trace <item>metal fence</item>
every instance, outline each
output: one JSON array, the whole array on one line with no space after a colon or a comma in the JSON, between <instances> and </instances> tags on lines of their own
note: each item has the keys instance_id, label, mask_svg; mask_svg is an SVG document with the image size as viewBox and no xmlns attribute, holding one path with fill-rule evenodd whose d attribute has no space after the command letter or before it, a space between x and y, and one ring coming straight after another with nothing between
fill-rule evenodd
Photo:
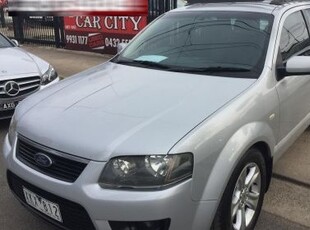
<instances>
[{"instance_id":1,"label":"metal fence","mask_svg":"<svg viewBox=\"0 0 310 230\"><path fill-rule=\"evenodd\" d=\"M14 17L9 16L7 8L0 7L0 32L10 38L13 38L17 40L21 43L31 43L44 45L49 46L63 47L65 43L64 42L64 25L62 17L44 16L35 16L21 15Z\"/></svg>"},{"instance_id":2,"label":"metal fence","mask_svg":"<svg viewBox=\"0 0 310 230\"><path fill-rule=\"evenodd\" d=\"M177 7L178 1L179 0L149 0L149 10L148 21L150 22L162 14L172 9L174 9Z\"/></svg>"},{"instance_id":3,"label":"metal fence","mask_svg":"<svg viewBox=\"0 0 310 230\"><path fill-rule=\"evenodd\" d=\"M41 16L33 16L21 15L14 17L10 17L6 8L0 7L0 32L10 38L13 38L17 40L21 43L32 43L50 46L62 47L65 45L64 26L63 17ZM148 21L150 22L162 14L168 11L177 7L178 1L184 1L182 0L149 0L149 10Z\"/></svg>"},{"instance_id":4,"label":"metal fence","mask_svg":"<svg viewBox=\"0 0 310 230\"><path fill-rule=\"evenodd\" d=\"M11 38L15 37L14 36L13 24L13 20L12 17L9 17L8 14L7 8L0 8L0 32L6 35Z\"/></svg>"},{"instance_id":5,"label":"metal fence","mask_svg":"<svg viewBox=\"0 0 310 230\"><path fill-rule=\"evenodd\" d=\"M63 19L62 17L42 16L23 16L21 15L17 17L13 17L14 38L22 43L26 42L27 43L33 43L53 46L60 47L64 46L64 32Z\"/></svg>"}]
</instances>

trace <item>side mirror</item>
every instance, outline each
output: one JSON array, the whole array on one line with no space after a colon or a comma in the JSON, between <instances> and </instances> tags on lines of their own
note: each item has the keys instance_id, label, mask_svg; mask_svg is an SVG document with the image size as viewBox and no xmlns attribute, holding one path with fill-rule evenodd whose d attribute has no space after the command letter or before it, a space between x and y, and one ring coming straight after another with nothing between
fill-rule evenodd
<instances>
[{"instance_id":1,"label":"side mirror","mask_svg":"<svg viewBox=\"0 0 310 230\"><path fill-rule=\"evenodd\" d=\"M286 64L286 69L287 75L310 75L310 56L295 56L289 59L288 60Z\"/></svg>"},{"instance_id":2,"label":"side mirror","mask_svg":"<svg viewBox=\"0 0 310 230\"><path fill-rule=\"evenodd\" d=\"M278 64L277 71L277 80L279 81L287 76L298 75L310 75L310 56L295 56L288 59L285 66L282 64L282 60L281 59L281 64Z\"/></svg>"},{"instance_id":3,"label":"side mirror","mask_svg":"<svg viewBox=\"0 0 310 230\"><path fill-rule=\"evenodd\" d=\"M20 45L18 41L14 39L11 39L12 43L13 42L16 47L19 47Z\"/></svg>"},{"instance_id":4,"label":"side mirror","mask_svg":"<svg viewBox=\"0 0 310 230\"><path fill-rule=\"evenodd\" d=\"M119 43L117 47L117 52L119 53L124 49L125 49L128 44L129 43Z\"/></svg>"}]
</instances>

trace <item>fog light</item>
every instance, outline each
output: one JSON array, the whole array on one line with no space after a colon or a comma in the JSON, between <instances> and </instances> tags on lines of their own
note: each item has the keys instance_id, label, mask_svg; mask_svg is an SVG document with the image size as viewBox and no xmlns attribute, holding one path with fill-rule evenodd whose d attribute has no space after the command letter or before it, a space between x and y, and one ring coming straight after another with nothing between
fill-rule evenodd
<instances>
[{"instance_id":1,"label":"fog light","mask_svg":"<svg viewBox=\"0 0 310 230\"><path fill-rule=\"evenodd\" d=\"M164 220L148 221L134 221L130 222L124 221L109 221L110 226L112 230L169 230L171 220L169 219L162 219Z\"/></svg>"}]
</instances>

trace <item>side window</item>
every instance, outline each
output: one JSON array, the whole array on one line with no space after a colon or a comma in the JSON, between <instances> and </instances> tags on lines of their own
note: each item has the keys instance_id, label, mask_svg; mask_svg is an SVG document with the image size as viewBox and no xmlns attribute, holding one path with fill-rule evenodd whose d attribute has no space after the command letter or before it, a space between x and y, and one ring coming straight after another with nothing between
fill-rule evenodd
<instances>
[{"instance_id":1,"label":"side window","mask_svg":"<svg viewBox=\"0 0 310 230\"><path fill-rule=\"evenodd\" d=\"M280 46L281 55L284 62L288 59L294 55L299 55L304 52L306 51L310 44L309 36L308 32L302 13L299 11L292 14L288 17L285 20L281 35Z\"/></svg>"},{"instance_id":2,"label":"side window","mask_svg":"<svg viewBox=\"0 0 310 230\"><path fill-rule=\"evenodd\" d=\"M310 34L310 9L307 9L303 11L306 21L306 23L308 27L309 32ZM305 56L310 56L310 49L309 49L302 54Z\"/></svg>"}]
</instances>

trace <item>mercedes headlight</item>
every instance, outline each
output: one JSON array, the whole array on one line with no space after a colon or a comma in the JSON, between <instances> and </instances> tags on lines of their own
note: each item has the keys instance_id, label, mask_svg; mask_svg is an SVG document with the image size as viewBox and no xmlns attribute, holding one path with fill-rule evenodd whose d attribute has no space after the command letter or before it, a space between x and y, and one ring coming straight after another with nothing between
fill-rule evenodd
<instances>
[{"instance_id":1,"label":"mercedes headlight","mask_svg":"<svg viewBox=\"0 0 310 230\"><path fill-rule=\"evenodd\" d=\"M17 136L16 132L16 128L17 122L14 115L13 116L11 119L10 126L9 125L8 139L11 146L14 144L16 136Z\"/></svg>"},{"instance_id":2,"label":"mercedes headlight","mask_svg":"<svg viewBox=\"0 0 310 230\"><path fill-rule=\"evenodd\" d=\"M104 188L129 189L160 189L182 181L191 177L193 169L193 155L190 153L183 153L185 154L167 155L134 156L122 156L111 159L106 165L100 177L99 184Z\"/></svg>"},{"instance_id":3,"label":"mercedes headlight","mask_svg":"<svg viewBox=\"0 0 310 230\"><path fill-rule=\"evenodd\" d=\"M44 73L42 77L41 82L42 85L46 85L56 79L58 75L54 68L50 65L48 70Z\"/></svg>"}]
</instances>

